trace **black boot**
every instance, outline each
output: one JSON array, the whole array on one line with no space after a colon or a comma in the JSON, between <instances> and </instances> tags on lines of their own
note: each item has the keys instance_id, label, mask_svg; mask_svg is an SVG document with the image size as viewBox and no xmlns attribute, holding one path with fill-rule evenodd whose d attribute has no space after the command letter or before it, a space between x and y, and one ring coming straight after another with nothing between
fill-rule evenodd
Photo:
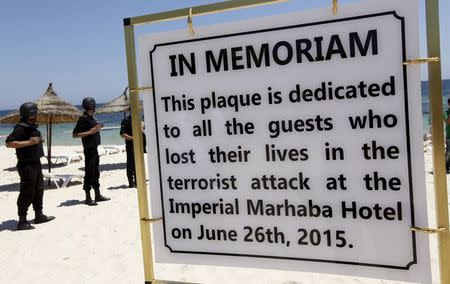
<instances>
[{"instance_id":1,"label":"black boot","mask_svg":"<svg viewBox=\"0 0 450 284\"><path fill-rule=\"evenodd\" d=\"M47 216L42 213L42 211L37 211L35 212L35 216L34 223L36 224L45 223L53 220L56 218L53 216Z\"/></svg>"},{"instance_id":2,"label":"black boot","mask_svg":"<svg viewBox=\"0 0 450 284\"><path fill-rule=\"evenodd\" d=\"M106 201L110 200L110 198L103 196L100 194L100 189L98 188L94 188L95 196L95 202L99 202Z\"/></svg>"},{"instance_id":3,"label":"black boot","mask_svg":"<svg viewBox=\"0 0 450 284\"><path fill-rule=\"evenodd\" d=\"M97 203L91 199L90 192L90 190L85 190L86 197L85 204L89 206L93 206L97 205Z\"/></svg>"},{"instance_id":4,"label":"black boot","mask_svg":"<svg viewBox=\"0 0 450 284\"><path fill-rule=\"evenodd\" d=\"M17 225L17 230L30 230L36 228L30 224L27 220L26 215L24 216L19 216L19 221Z\"/></svg>"}]
</instances>

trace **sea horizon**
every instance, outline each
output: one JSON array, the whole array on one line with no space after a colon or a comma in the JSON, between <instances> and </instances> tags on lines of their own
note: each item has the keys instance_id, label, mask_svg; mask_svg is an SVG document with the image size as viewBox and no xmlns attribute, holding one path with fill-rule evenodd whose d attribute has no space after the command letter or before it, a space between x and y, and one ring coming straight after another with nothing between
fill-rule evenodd
<instances>
[{"instance_id":1,"label":"sea horizon","mask_svg":"<svg viewBox=\"0 0 450 284\"><path fill-rule=\"evenodd\" d=\"M97 121L103 122L105 126L105 130L102 131L101 137L103 145L119 145L124 144L124 139L119 135L121 121L124 117L124 113L121 112L117 113L95 114ZM72 138L72 131L76 123L53 124L52 134L52 144L57 146L76 145L81 145L81 140ZM421 84L422 112L423 134L428 134L430 126L430 114L428 90L428 81L422 81ZM442 88L443 106L445 110L447 105L446 102L449 97L450 99L450 79L444 79L442 82ZM15 124L0 124L0 144L3 144L6 135L8 135L12 130ZM0 110L0 117L16 110L12 109ZM46 125L40 125L40 130L45 136L46 130ZM81 110L81 105L76 105L77 108ZM99 102L99 106L103 105Z\"/></svg>"},{"instance_id":2,"label":"sea horizon","mask_svg":"<svg viewBox=\"0 0 450 284\"><path fill-rule=\"evenodd\" d=\"M119 145L124 144L124 139L119 135L121 121L124 117L124 112L119 112L117 113L109 113L95 114L96 120L104 124L104 129L101 133L101 141L103 145ZM68 146L81 145L81 139L74 139L72 136L72 131L75 125L75 122L69 123L53 124L52 133L52 145L59 146ZM0 124L0 145L4 143L5 135L8 135L12 130L15 124ZM45 124L39 125L39 129L45 138L47 130ZM0 117L5 115L16 110L0 110ZM77 108L81 110L81 106L76 106ZM100 107L103 104L99 104Z\"/></svg>"}]
</instances>

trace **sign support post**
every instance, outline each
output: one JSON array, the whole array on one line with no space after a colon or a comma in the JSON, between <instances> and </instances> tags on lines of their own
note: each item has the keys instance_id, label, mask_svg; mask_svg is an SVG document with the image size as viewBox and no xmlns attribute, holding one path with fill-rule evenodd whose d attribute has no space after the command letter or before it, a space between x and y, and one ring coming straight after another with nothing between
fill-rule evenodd
<instances>
[{"instance_id":1,"label":"sign support post","mask_svg":"<svg viewBox=\"0 0 450 284\"><path fill-rule=\"evenodd\" d=\"M442 104L442 90L441 69L440 62L435 62L428 64L429 90L432 123L431 128L433 148L433 160L434 182L436 205L437 228L445 228L438 233L438 247L440 270L440 279L442 284L449 284L450 282L450 244L449 220L448 205L448 199L446 181L446 173L444 161L445 161L444 136L442 124L443 119L442 115L443 111ZM428 57L440 57L439 13L439 0L426 0L426 24Z\"/></svg>"},{"instance_id":2,"label":"sign support post","mask_svg":"<svg viewBox=\"0 0 450 284\"><path fill-rule=\"evenodd\" d=\"M132 121L132 126L134 141L133 140L136 174L136 179L138 194L138 200L140 221L141 237L142 250L143 254L144 268L146 283L151 283L154 274L152 260L153 258L152 253L150 228L148 223L145 221L149 214L147 198L145 171L145 165L144 161L140 112L139 101L139 93L133 92L131 90L138 88L135 50L134 29L133 25L125 25L124 29L125 35L126 50L128 78L128 84L130 91L130 102Z\"/></svg>"},{"instance_id":3,"label":"sign support post","mask_svg":"<svg viewBox=\"0 0 450 284\"><path fill-rule=\"evenodd\" d=\"M155 280L154 276L153 261L152 242L149 223L155 220L149 218L148 202L146 181L145 166L144 160L139 102L139 91L144 91L150 88L140 88L138 84L134 30L134 25L149 24L164 21L188 17L188 15L201 15L245 8L285 1L287 0L233 0L199 6L192 8L187 8L124 19L124 28L126 52L128 80L128 84L130 92L130 103L132 122L134 153L135 158L136 176L139 210L141 234L145 280L146 284L168 283L163 281Z\"/></svg>"}]
</instances>

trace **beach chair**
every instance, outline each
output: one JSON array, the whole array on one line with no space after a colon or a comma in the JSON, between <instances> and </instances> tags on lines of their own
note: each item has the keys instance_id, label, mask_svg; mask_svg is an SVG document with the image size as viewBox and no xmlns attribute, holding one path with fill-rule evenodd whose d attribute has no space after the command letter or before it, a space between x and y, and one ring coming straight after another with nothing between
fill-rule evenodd
<instances>
[{"instance_id":1,"label":"beach chair","mask_svg":"<svg viewBox=\"0 0 450 284\"><path fill-rule=\"evenodd\" d=\"M97 149L99 156L103 156L111 154L110 153L110 151L109 151L102 146L98 146Z\"/></svg>"},{"instance_id":2,"label":"beach chair","mask_svg":"<svg viewBox=\"0 0 450 284\"><path fill-rule=\"evenodd\" d=\"M50 179L55 185L58 189L61 189L66 188L69 183L72 179L83 179L85 175L79 174L61 174L49 173L48 171L44 171L42 176L46 179ZM58 183L60 181L61 185Z\"/></svg>"},{"instance_id":3,"label":"beach chair","mask_svg":"<svg viewBox=\"0 0 450 284\"><path fill-rule=\"evenodd\" d=\"M53 164L64 163L67 165L75 161L80 161L83 159L83 155L82 151L81 153L74 151L70 151L62 152L58 149L59 150L52 151L51 158L52 165ZM46 160L47 158L47 147L44 147L44 151L45 155L44 156Z\"/></svg>"},{"instance_id":4,"label":"beach chair","mask_svg":"<svg viewBox=\"0 0 450 284\"><path fill-rule=\"evenodd\" d=\"M120 151L118 152L126 152L126 146L124 145L118 145L114 146Z\"/></svg>"},{"instance_id":5,"label":"beach chair","mask_svg":"<svg viewBox=\"0 0 450 284\"><path fill-rule=\"evenodd\" d=\"M64 163L67 165L75 161L80 161L83 159L83 155L79 153L73 152L68 152L64 154L58 153L52 154L51 158L53 164Z\"/></svg>"},{"instance_id":6,"label":"beach chair","mask_svg":"<svg viewBox=\"0 0 450 284\"><path fill-rule=\"evenodd\" d=\"M125 145L107 145L105 146L101 146L107 151L109 151L109 154L120 153L126 151Z\"/></svg>"}]
</instances>

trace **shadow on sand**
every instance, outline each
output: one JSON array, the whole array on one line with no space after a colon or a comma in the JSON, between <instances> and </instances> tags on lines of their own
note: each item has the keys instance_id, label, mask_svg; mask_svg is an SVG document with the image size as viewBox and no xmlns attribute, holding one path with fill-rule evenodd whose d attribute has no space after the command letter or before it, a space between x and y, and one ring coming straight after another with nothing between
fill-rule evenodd
<instances>
[{"instance_id":1,"label":"shadow on sand","mask_svg":"<svg viewBox=\"0 0 450 284\"><path fill-rule=\"evenodd\" d=\"M129 189L128 185L124 184L123 185L117 186L115 186L107 188L109 190L116 190L125 189Z\"/></svg>"},{"instance_id":2,"label":"shadow on sand","mask_svg":"<svg viewBox=\"0 0 450 284\"><path fill-rule=\"evenodd\" d=\"M51 167L52 169L61 168L66 166L68 165L64 163L61 163L57 164L52 164ZM45 170L43 169L48 169L48 164L42 164L42 169Z\"/></svg>"},{"instance_id":3,"label":"shadow on sand","mask_svg":"<svg viewBox=\"0 0 450 284\"><path fill-rule=\"evenodd\" d=\"M126 169L126 163L114 163L112 164L100 164L99 166L99 170L102 171L106 171L119 170ZM85 171L85 167L80 167L79 170L84 171Z\"/></svg>"},{"instance_id":4,"label":"shadow on sand","mask_svg":"<svg viewBox=\"0 0 450 284\"><path fill-rule=\"evenodd\" d=\"M16 192L20 190L20 184L18 183L14 183L10 184L0 185L0 192Z\"/></svg>"},{"instance_id":5,"label":"shadow on sand","mask_svg":"<svg viewBox=\"0 0 450 284\"><path fill-rule=\"evenodd\" d=\"M66 166L66 164L62 163L58 164L52 164L52 169L61 168ZM12 167L3 169L5 171L13 172L17 171L17 170L16 166ZM43 170L47 170L48 168L48 164L42 164L42 168Z\"/></svg>"},{"instance_id":6,"label":"shadow on sand","mask_svg":"<svg viewBox=\"0 0 450 284\"><path fill-rule=\"evenodd\" d=\"M13 172L17 171L17 170L16 166L12 167L3 169L3 171L8 171Z\"/></svg>"},{"instance_id":7,"label":"shadow on sand","mask_svg":"<svg viewBox=\"0 0 450 284\"><path fill-rule=\"evenodd\" d=\"M17 220L6 220L8 221L3 221L0 225L0 232L8 230L11 231L16 231L17 229Z\"/></svg>"},{"instance_id":8,"label":"shadow on sand","mask_svg":"<svg viewBox=\"0 0 450 284\"><path fill-rule=\"evenodd\" d=\"M60 190L64 190L70 187L70 186L83 184L83 182L79 180L71 180L67 185L67 187L63 189Z\"/></svg>"},{"instance_id":9,"label":"shadow on sand","mask_svg":"<svg viewBox=\"0 0 450 284\"><path fill-rule=\"evenodd\" d=\"M12 183L10 184L0 185L0 192L16 192L20 191L20 183ZM47 179L44 179L44 190L53 190L57 189L57 188L52 181L49 186ZM81 182L77 181L71 181L70 185L75 184L81 184Z\"/></svg>"},{"instance_id":10,"label":"shadow on sand","mask_svg":"<svg viewBox=\"0 0 450 284\"><path fill-rule=\"evenodd\" d=\"M0 185L0 192L16 192L20 191L20 183L12 183L10 184ZM48 179L44 179L44 190L58 190L53 181L48 182L50 181ZM83 183L82 181L74 180L72 180L67 186L67 188L74 185L78 185ZM62 182L58 181L60 185L61 183ZM66 190L64 189L59 189L62 190Z\"/></svg>"},{"instance_id":11,"label":"shadow on sand","mask_svg":"<svg viewBox=\"0 0 450 284\"><path fill-rule=\"evenodd\" d=\"M68 200L64 202L63 202L59 205L56 207L66 207L80 205L84 205L84 200Z\"/></svg>"}]
</instances>

